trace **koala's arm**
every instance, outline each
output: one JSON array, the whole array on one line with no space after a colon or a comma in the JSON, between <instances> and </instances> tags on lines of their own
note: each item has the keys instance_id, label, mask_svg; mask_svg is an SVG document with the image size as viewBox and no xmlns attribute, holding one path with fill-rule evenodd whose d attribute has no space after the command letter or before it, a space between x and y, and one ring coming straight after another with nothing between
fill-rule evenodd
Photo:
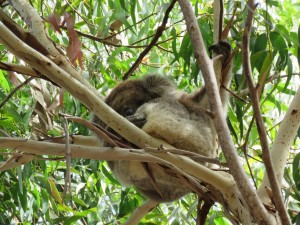
<instances>
[{"instance_id":1,"label":"koala's arm","mask_svg":"<svg viewBox=\"0 0 300 225\"><path fill-rule=\"evenodd\" d=\"M231 84L232 76L232 60L231 55L232 49L230 44L226 41L220 41L219 43L210 47L209 50L210 52L214 52L219 55L222 55L222 79L220 89L220 94L223 107L226 112L228 103L229 93L227 90ZM190 94L182 94L179 99L180 103L186 106L190 110L194 111L198 111L202 106L202 109L209 109L209 105L208 101L205 87L203 87Z\"/></svg>"}]
</instances>

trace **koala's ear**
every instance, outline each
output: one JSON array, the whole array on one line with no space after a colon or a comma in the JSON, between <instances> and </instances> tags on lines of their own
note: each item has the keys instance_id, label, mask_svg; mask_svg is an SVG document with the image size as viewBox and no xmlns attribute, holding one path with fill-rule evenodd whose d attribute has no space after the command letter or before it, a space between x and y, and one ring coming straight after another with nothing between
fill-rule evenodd
<instances>
[{"instance_id":1,"label":"koala's ear","mask_svg":"<svg viewBox=\"0 0 300 225\"><path fill-rule=\"evenodd\" d=\"M176 86L168 79L164 77L156 75L147 75L144 79L144 86L150 94L161 96L171 94L175 92L176 90Z\"/></svg>"}]
</instances>

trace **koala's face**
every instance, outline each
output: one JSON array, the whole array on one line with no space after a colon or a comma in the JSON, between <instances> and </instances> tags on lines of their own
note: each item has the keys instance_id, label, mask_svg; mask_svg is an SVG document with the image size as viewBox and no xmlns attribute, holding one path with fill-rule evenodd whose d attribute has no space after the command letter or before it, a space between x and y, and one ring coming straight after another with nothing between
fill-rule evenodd
<instances>
[{"instance_id":1,"label":"koala's face","mask_svg":"<svg viewBox=\"0 0 300 225\"><path fill-rule=\"evenodd\" d=\"M156 98L161 97L168 87L173 89L173 87L168 81L163 78L158 77L154 76L147 76L149 77L139 80L128 80L122 83L115 87L107 97L105 101L106 103L121 115L125 117L133 115L140 106L149 101Z\"/></svg>"},{"instance_id":2,"label":"koala's face","mask_svg":"<svg viewBox=\"0 0 300 225\"><path fill-rule=\"evenodd\" d=\"M133 115L137 109L139 107L146 102L152 99L154 97L149 95L148 91L144 88L141 80L129 80L120 84L114 89L112 91L107 97L105 101L106 103L121 115L125 117L128 116Z\"/></svg>"}]
</instances>

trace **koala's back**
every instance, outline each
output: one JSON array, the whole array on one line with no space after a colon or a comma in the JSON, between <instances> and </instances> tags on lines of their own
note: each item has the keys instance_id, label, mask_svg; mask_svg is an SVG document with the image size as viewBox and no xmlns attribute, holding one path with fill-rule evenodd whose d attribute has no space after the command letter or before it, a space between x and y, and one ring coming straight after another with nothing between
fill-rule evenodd
<instances>
[{"instance_id":1,"label":"koala's back","mask_svg":"<svg viewBox=\"0 0 300 225\"><path fill-rule=\"evenodd\" d=\"M213 150L216 146L216 136L213 124L211 118L204 112L206 111L191 112L176 99L168 98L158 98L143 105L136 111L136 115L144 113L147 120L146 124L141 128L147 133L155 137L163 140L177 148L186 150L201 154L201 155L211 157L216 157L216 156Z\"/></svg>"}]
</instances>

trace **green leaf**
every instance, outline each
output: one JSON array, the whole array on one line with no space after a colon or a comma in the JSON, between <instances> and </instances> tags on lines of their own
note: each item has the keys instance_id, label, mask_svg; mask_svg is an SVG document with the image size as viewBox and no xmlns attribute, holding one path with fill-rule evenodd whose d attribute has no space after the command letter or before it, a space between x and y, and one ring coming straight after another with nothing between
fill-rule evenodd
<instances>
[{"instance_id":1,"label":"green leaf","mask_svg":"<svg viewBox=\"0 0 300 225\"><path fill-rule=\"evenodd\" d=\"M114 178L111 174L109 171L108 173L108 171L104 165L102 163L101 169L102 173L113 183L119 185L120 185L119 181Z\"/></svg>"},{"instance_id":2,"label":"green leaf","mask_svg":"<svg viewBox=\"0 0 300 225\"><path fill-rule=\"evenodd\" d=\"M297 189L300 190L300 153L298 153L295 157L293 161L293 178Z\"/></svg>"},{"instance_id":3,"label":"green leaf","mask_svg":"<svg viewBox=\"0 0 300 225\"><path fill-rule=\"evenodd\" d=\"M262 76L265 76L266 80L269 76L269 74L271 67L273 58L273 54L271 54L268 52L267 51L266 57L264 59L259 72L259 80L261 80ZM259 85L263 85L265 84L261 84ZM267 76L264 75L267 74ZM262 81L265 82L265 80Z\"/></svg>"},{"instance_id":4,"label":"green leaf","mask_svg":"<svg viewBox=\"0 0 300 225\"><path fill-rule=\"evenodd\" d=\"M288 76L286 80L285 85L283 89L283 91L286 91L286 87L287 89L289 85L293 75L293 66L291 58L289 57L287 62L287 66L288 70L287 68L288 73L287 74Z\"/></svg>"},{"instance_id":5,"label":"green leaf","mask_svg":"<svg viewBox=\"0 0 300 225\"><path fill-rule=\"evenodd\" d=\"M25 212L28 208L27 194L27 190L23 187L22 186L23 192L24 193L18 192L18 196L19 202L22 207L22 208Z\"/></svg>"},{"instance_id":6,"label":"green leaf","mask_svg":"<svg viewBox=\"0 0 300 225\"><path fill-rule=\"evenodd\" d=\"M128 52L134 55L135 56L136 54L133 50L127 47L121 47L117 48L109 57L108 60L111 61L117 60L116 58L119 54L124 52Z\"/></svg>"},{"instance_id":7,"label":"green leaf","mask_svg":"<svg viewBox=\"0 0 300 225\"><path fill-rule=\"evenodd\" d=\"M20 166L18 168L17 166L18 174L18 181L20 193L23 194L23 181L22 176L23 178L22 174L22 170Z\"/></svg>"},{"instance_id":8,"label":"green leaf","mask_svg":"<svg viewBox=\"0 0 300 225\"><path fill-rule=\"evenodd\" d=\"M2 70L0 70L0 88L1 86L3 90L7 93L11 92L10 91L10 87L9 84L4 76L2 72Z\"/></svg>"},{"instance_id":9,"label":"green leaf","mask_svg":"<svg viewBox=\"0 0 300 225\"><path fill-rule=\"evenodd\" d=\"M180 57L179 53L177 51L177 36L176 29L173 27L171 30L170 34L172 35L172 47L173 53L175 57L176 61L179 61L179 57Z\"/></svg>"},{"instance_id":10,"label":"green leaf","mask_svg":"<svg viewBox=\"0 0 300 225\"><path fill-rule=\"evenodd\" d=\"M274 49L279 50L287 50L287 45L285 40L282 35L281 35L277 32L271 32L270 35L270 40Z\"/></svg>"},{"instance_id":11,"label":"green leaf","mask_svg":"<svg viewBox=\"0 0 300 225\"><path fill-rule=\"evenodd\" d=\"M120 4L125 11L127 11L125 1L124 0L120 0Z\"/></svg>"},{"instance_id":12,"label":"green leaf","mask_svg":"<svg viewBox=\"0 0 300 225\"><path fill-rule=\"evenodd\" d=\"M130 2L131 8L130 6L131 11L130 9L131 13L131 17L134 25L135 24L136 26L136 12L135 11L137 2L135 1L137 0L131 0Z\"/></svg>"},{"instance_id":13,"label":"green leaf","mask_svg":"<svg viewBox=\"0 0 300 225\"><path fill-rule=\"evenodd\" d=\"M262 51L260 51L253 54L251 54L251 63L254 68L256 68L259 72L262 69L263 63L265 60L268 54L268 52L264 50Z\"/></svg>"},{"instance_id":14,"label":"green leaf","mask_svg":"<svg viewBox=\"0 0 300 225\"><path fill-rule=\"evenodd\" d=\"M92 208L92 209L85 210L80 212L75 212L75 214L67 219L65 220L64 221L64 225L70 225L82 218L85 217L87 217L89 214L95 212L93 213L97 212L96 208Z\"/></svg>"},{"instance_id":15,"label":"green leaf","mask_svg":"<svg viewBox=\"0 0 300 225\"><path fill-rule=\"evenodd\" d=\"M118 218L121 218L126 215L130 213L138 206L138 202L137 199L130 194L130 189L128 188L124 190L122 190L121 195L121 199L120 203L119 208Z\"/></svg>"},{"instance_id":16,"label":"green leaf","mask_svg":"<svg viewBox=\"0 0 300 225\"><path fill-rule=\"evenodd\" d=\"M296 225L300 225L300 213L298 213L296 217Z\"/></svg>"},{"instance_id":17,"label":"green leaf","mask_svg":"<svg viewBox=\"0 0 300 225\"><path fill-rule=\"evenodd\" d=\"M42 206L42 212L45 214L49 208L49 204L48 202L49 198L48 197L48 193L45 189L41 189L41 198L42 202L41 200Z\"/></svg>"},{"instance_id":18,"label":"green leaf","mask_svg":"<svg viewBox=\"0 0 300 225\"><path fill-rule=\"evenodd\" d=\"M300 41L300 24L298 27L298 52L297 57L298 61L298 65L300 68L300 43L299 45Z\"/></svg>"},{"instance_id":19,"label":"green leaf","mask_svg":"<svg viewBox=\"0 0 300 225\"><path fill-rule=\"evenodd\" d=\"M252 50L252 54L255 53L261 52L266 50L267 44L267 37L266 33L262 33L264 34L260 34L256 39L255 44Z\"/></svg>"}]
</instances>

